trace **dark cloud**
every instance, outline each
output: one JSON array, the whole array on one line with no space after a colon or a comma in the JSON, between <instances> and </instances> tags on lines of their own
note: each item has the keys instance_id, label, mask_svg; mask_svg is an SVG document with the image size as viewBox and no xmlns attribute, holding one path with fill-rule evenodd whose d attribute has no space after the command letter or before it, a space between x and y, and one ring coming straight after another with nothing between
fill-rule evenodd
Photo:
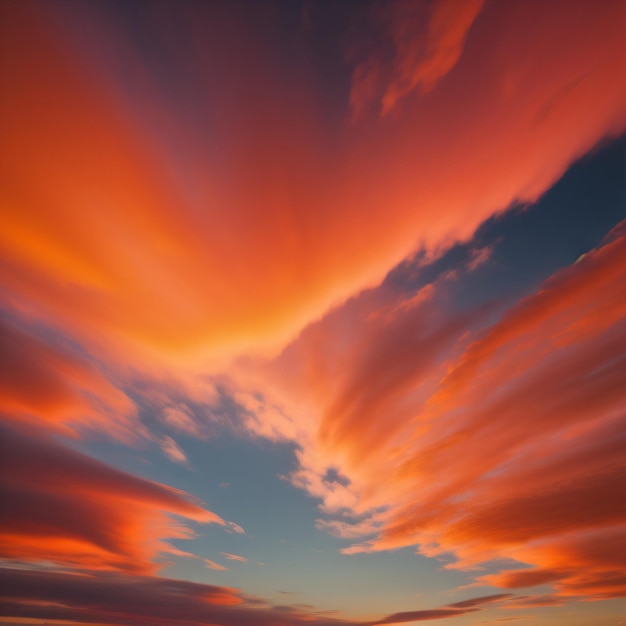
<instances>
[{"instance_id":1,"label":"dark cloud","mask_svg":"<svg viewBox=\"0 0 626 626\"><path fill-rule=\"evenodd\" d=\"M511 594L502 593L500 594L496 594L474 598L458 602L448 605L449 607L454 608L474 608L486 604L501 601L506 599L511 598Z\"/></svg>"},{"instance_id":2,"label":"dark cloud","mask_svg":"<svg viewBox=\"0 0 626 626\"><path fill-rule=\"evenodd\" d=\"M161 539L188 536L190 531L171 519L168 514L175 514L194 521L224 523L218 516L204 509L200 503L187 494L161 484L131 475L73 450L43 434L35 435L0 424L0 556L27 561L47 561L68 566L95 569L119 569L140 572L153 571L156 566L151 560L157 553L171 549Z\"/></svg>"},{"instance_id":3,"label":"dark cloud","mask_svg":"<svg viewBox=\"0 0 626 626\"><path fill-rule=\"evenodd\" d=\"M127 626L196 626L216 623L225 626L341 626L370 626L455 617L480 610L484 605L511 597L508 593L471 599L437 609L395 613L373 622L360 622L333 618L314 611L311 605L273 606L258 598L248 596L236 589L187 581L107 572L102 572L95 575L91 572L62 573L49 571L2 568L0 572L0 596L3 605L2 614L13 617L43 618L75 621L79 623L103 623Z\"/></svg>"},{"instance_id":4,"label":"dark cloud","mask_svg":"<svg viewBox=\"0 0 626 626\"><path fill-rule=\"evenodd\" d=\"M440 609L413 611L396 613L388 616L382 620L372 623L372 626L387 624L392 624L408 622L432 620L459 616L467 613L477 611L473 608L464 610L448 609Z\"/></svg>"}]
</instances>

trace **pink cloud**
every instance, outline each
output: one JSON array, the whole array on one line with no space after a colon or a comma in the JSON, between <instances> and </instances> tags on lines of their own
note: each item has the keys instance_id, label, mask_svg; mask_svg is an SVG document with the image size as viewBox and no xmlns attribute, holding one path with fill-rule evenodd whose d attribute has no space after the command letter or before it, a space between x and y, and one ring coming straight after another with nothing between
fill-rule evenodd
<instances>
[{"instance_id":1,"label":"pink cloud","mask_svg":"<svg viewBox=\"0 0 626 626\"><path fill-rule=\"evenodd\" d=\"M201 427L193 414L186 407L180 406L171 406L163 409L163 420L170 426L180 432L195 436L200 436L201 432Z\"/></svg>"},{"instance_id":2,"label":"pink cloud","mask_svg":"<svg viewBox=\"0 0 626 626\"><path fill-rule=\"evenodd\" d=\"M174 462L187 465L188 461L184 451L180 447L175 440L168 436L164 436L160 441L161 448L167 457Z\"/></svg>"}]
</instances>

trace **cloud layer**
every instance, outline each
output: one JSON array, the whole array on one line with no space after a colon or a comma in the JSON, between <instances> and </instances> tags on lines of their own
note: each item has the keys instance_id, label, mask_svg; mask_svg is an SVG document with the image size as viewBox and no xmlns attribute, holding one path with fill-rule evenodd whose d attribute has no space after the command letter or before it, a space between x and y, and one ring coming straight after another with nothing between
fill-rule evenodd
<instances>
[{"instance_id":1,"label":"cloud layer","mask_svg":"<svg viewBox=\"0 0 626 626\"><path fill-rule=\"evenodd\" d=\"M93 348L149 369L162 362L179 366L244 349L279 345L331 306L379 280L396 263L420 246L432 252L456 238L466 239L484 219L518 201L535 200L577 158L603 138L618 135L624 128L625 95L620 80L623 52L619 2L606 1L591 10L566 2L491 3L480 10L480 2L433 3L423 38L414 16L405 22L406 3L388 4L383 16L373 13L369 28L395 41L391 78L381 98L394 100L393 116L364 115L353 125L346 102L331 114L322 94L335 78L319 59L296 72L280 58L311 54L303 40L291 39L261 6L242 19L238 10L176 3L177 31L172 31L171 7L143 5L147 45L140 51L121 21L92 8L10 2L5 8L2 116L7 158L2 162L4 216L2 281L11 305L59 325ZM186 67L173 86L167 67ZM183 38L191 49L170 45L172 38ZM431 86L424 95L414 84ZM75 62L80 45L83 62Z\"/></svg>"},{"instance_id":2,"label":"cloud layer","mask_svg":"<svg viewBox=\"0 0 626 626\"><path fill-rule=\"evenodd\" d=\"M371 626L454 617L481 610L484 606L509 598L509 594L476 598L442 608L390 615L378 621L359 622L328 617L297 606L272 605L258 598L247 596L235 589L171 579L111 574L100 575L97 580L88 574L69 574L22 570L0 569L0 577L4 610L15 616L30 618L42 617L80 624L104 623L137 626L145 624L193 626L214 623L223 626L296 626L303 623L312 626Z\"/></svg>"}]
</instances>

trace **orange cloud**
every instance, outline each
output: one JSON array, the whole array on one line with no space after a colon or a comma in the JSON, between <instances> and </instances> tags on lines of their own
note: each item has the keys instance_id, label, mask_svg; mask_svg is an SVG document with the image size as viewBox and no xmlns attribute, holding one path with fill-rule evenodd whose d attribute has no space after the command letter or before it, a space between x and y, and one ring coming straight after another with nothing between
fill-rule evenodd
<instances>
[{"instance_id":1,"label":"orange cloud","mask_svg":"<svg viewBox=\"0 0 626 626\"><path fill-rule=\"evenodd\" d=\"M626 524L597 528L586 531L566 533L548 541L532 542L519 550L518 559L537 565L533 569L512 570L482 577L481 582L509 589L517 589L547 583L553 584L561 596L590 596L596 599L606 599L616 597L623 597L626 592L626 577L623 573L626 568L626 558L621 547L626 541ZM619 509L619 498L612 503Z\"/></svg>"},{"instance_id":2,"label":"orange cloud","mask_svg":"<svg viewBox=\"0 0 626 626\"><path fill-rule=\"evenodd\" d=\"M482 3L468 0L457 12L458 3L434 2L424 35L397 25L404 5L390 6L392 35L399 50L384 99L394 102L393 117L362 116L356 125L349 124L348 102L326 100L320 85L331 79L320 66L289 72L274 42L286 39L265 13L250 23L205 4L193 18L181 9L179 23L193 52L189 58L167 44L168 64L187 69L178 73L181 88L173 89L121 28L91 8L11 2L3 8L2 57L8 60L2 71L3 177L2 284L10 305L61 327L98 353L149 369L189 365L246 350L281 346L312 320L362 288L377 283L394 264L421 246L431 253L455 239L469 237L480 222L516 201L534 201L580 154L624 129L623 51L619 2L606 2L588 9L566 3ZM147 38L158 47L168 41L170 21L155 8L153 18L145 22ZM59 23L76 24L93 36L79 44ZM417 83L431 88L428 94L414 88ZM173 100L173 93L189 94L188 99ZM288 50L295 59L302 50Z\"/></svg>"},{"instance_id":3,"label":"orange cloud","mask_svg":"<svg viewBox=\"0 0 626 626\"><path fill-rule=\"evenodd\" d=\"M0 521L0 554L5 558L29 562L47 561L62 566L95 570L119 570L141 573L154 572L158 566L152 561L158 554L175 551L162 539L173 538L187 538L194 536L189 529L168 517L173 514L198 522L224 524L223 520L204 508L187 494L161 484L130 475L61 445L44 436L35 436L2 426L2 456L3 470L0 485L3 512Z\"/></svg>"},{"instance_id":4,"label":"orange cloud","mask_svg":"<svg viewBox=\"0 0 626 626\"><path fill-rule=\"evenodd\" d=\"M624 437L626 314L626 223L621 223L597 249L561 271L483 330L485 311L456 314L446 309L446 294L460 275L445 275L404 303L387 286L365 293L311 327L272 364L247 362L247 367L257 368L258 388L279 410L291 420L286 430L282 417L256 430L262 435L275 429L288 439L296 429L300 467L291 477L293 483L322 500L322 510L330 517L317 525L340 537L363 540L343 550L346 554L414 545L425 555L455 554L456 562L447 567L471 567L494 559L509 558L533 567L482 577L483 582L508 588L554 583L557 594L598 599L626 594L621 560L608 547L623 544L626 512L621 495L626 478L623 454Z\"/></svg>"},{"instance_id":5,"label":"orange cloud","mask_svg":"<svg viewBox=\"0 0 626 626\"><path fill-rule=\"evenodd\" d=\"M76 436L76 428L87 428L104 431L122 440L131 441L144 432L135 417L135 404L120 390L113 385L96 365L85 356L70 348L61 341L45 340L4 320L0 320L0 411L7 419L33 422L43 420L46 426L59 430L66 434Z\"/></svg>"}]
</instances>

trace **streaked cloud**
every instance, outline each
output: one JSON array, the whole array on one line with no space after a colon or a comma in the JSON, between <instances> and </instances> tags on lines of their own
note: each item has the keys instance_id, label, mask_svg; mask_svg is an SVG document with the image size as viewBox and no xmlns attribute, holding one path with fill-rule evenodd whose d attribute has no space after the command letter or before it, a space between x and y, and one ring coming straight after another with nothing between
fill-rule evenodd
<instances>
[{"instance_id":1,"label":"streaked cloud","mask_svg":"<svg viewBox=\"0 0 626 626\"><path fill-rule=\"evenodd\" d=\"M75 9L56 4L66 21L78 20L103 50L82 55L85 65L74 64L78 42L62 34L36 3L19 10L8 5L3 45L12 61L3 72L2 117L6 126L4 176L3 281L5 292L15 307L34 312L69 333L99 355L152 372L175 367L179 376L203 363L220 364L238 351L278 348L332 306L382 279L390 268L421 246L432 255L453 240L468 238L482 221L516 202L534 202L580 154L624 130L625 97L620 85L622 39L619 3L607 2L583 12L566 3L488 5L467 1L458 12L449 9L458 3L435 2L427 20L426 51L413 55L423 36L409 29L397 35L401 52L395 90L399 97L416 81L437 84L421 98L401 97L394 121L365 118L340 134L330 127L312 95L313 74L303 70L296 83L267 68L281 67L272 44L277 26L260 17L254 29L207 4L191 22L181 13L181 28L191 33L201 26L206 36L194 39L192 60L171 49L171 64L190 67L200 90L182 73L182 87L197 94L188 104L194 114L184 114L151 58L114 27L97 9ZM167 37L169 22L154 15L147 37ZM249 54L213 53L230 40L244 41ZM102 61L120 54L128 58L122 79L118 66ZM215 142L194 131L198 126L214 134ZM404 4L392 4L389 12L412 10ZM200 110L211 110L210 117L197 118ZM208 104L201 93L213 94Z\"/></svg>"},{"instance_id":2,"label":"streaked cloud","mask_svg":"<svg viewBox=\"0 0 626 626\"><path fill-rule=\"evenodd\" d=\"M196 436L200 436L202 432L199 422L186 406L169 406L163 409L163 419L167 424L177 431Z\"/></svg>"},{"instance_id":3,"label":"streaked cloud","mask_svg":"<svg viewBox=\"0 0 626 626\"><path fill-rule=\"evenodd\" d=\"M228 521L227 520L226 524L231 531L236 533L239 534L245 534L245 530L240 525L235 523L236 522Z\"/></svg>"},{"instance_id":4,"label":"streaked cloud","mask_svg":"<svg viewBox=\"0 0 626 626\"><path fill-rule=\"evenodd\" d=\"M487 605L509 599L511 594L497 594L495 595L479 597L448 605L439 609L412 611L397 613L388 616L379 621L373 622L371 626L387 624L396 624L449 618L479 611Z\"/></svg>"},{"instance_id":5,"label":"streaked cloud","mask_svg":"<svg viewBox=\"0 0 626 626\"><path fill-rule=\"evenodd\" d=\"M113 437L129 442L146 433L135 418L136 407L129 397L109 381L98 365L62 340L46 339L39 335L20 328L16 322L0 319L0 408L5 418L18 422L28 422L76 437L78 429L104 432Z\"/></svg>"},{"instance_id":6,"label":"streaked cloud","mask_svg":"<svg viewBox=\"0 0 626 626\"><path fill-rule=\"evenodd\" d=\"M238 555L226 552L221 552L222 556L229 560L241 562L248 562L248 558Z\"/></svg>"},{"instance_id":7,"label":"streaked cloud","mask_svg":"<svg viewBox=\"0 0 626 626\"><path fill-rule=\"evenodd\" d=\"M350 102L356 114L367 105L369 100L381 96L375 92L379 90L383 93L380 104L382 116L388 114L400 99L406 96L419 86L426 92L431 91L439 80L455 67L461 55L468 31L482 8L483 0L438 0L430 4L395 0L389 3L374 5L371 18L380 24L384 33L381 48L357 64L354 70ZM393 49L392 59L386 64L383 60L383 44L390 44Z\"/></svg>"},{"instance_id":8,"label":"streaked cloud","mask_svg":"<svg viewBox=\"0 0 626 626\"><path fill-rule=\"evenodd\" d=\"M446 310L446 294L462 276L446 273L408 300L393 301L393 291L383 287L364 294L310 328L272 364L259 366L263 374L273 373L264 386L265 393L278 386L277 396L286 399L284 410L294 424L283 435L298 431L300 469L291 474L291 481L322 501L321 508L329 517L317 526L343 538L371 537L342 550L348 554L414 545L428 556L456 555L449 568L468 568L502 557L533 566L480 577L481 582L508 589L552 583L560 594L604 598L624 595L623 563L610 546L622 545L626 511L619 495L624 482L623 441L625 310L622 294L626 289L626 238L623 222L609 234L602 245L546 281L535 293L520 301L492 323L485 321L494 315L489 308L461 314ZM325 480L328 467L335 467L349 479L339 483ZM344 320L361 320L347 328Z\"/></svg>"},{"instance_id":9,"label":"streaked cloud","mask_svg":"<svg viewBox=\"0 0 626 626\"><path fill-rule=\"evenodd\" d=\"M0 522L0 552L3 558L17 559L27 562L47 561L63 567L147 573L156 571L159 566L152 560L159 555L176 552L166 540L192 538L192 529L171 518L172 514L194 522L225 524L220 517L207 510L191 496L167 486L128 474L62 445L45 435L28 434L3 425L1 442L3 470L0 482L3 510Z\"/></svg>"},{"instance_id":10,"label":"streaked cloud","mask_svg":"<svg viewBox=\"0 0 626 626\"><path fill-rule=\"evenodd\" d=\"M164 436L160 442L160 446L167 457L174 462L187 465L188 461L184 451L180 447L175 440L168 436Z\"/></svg>"}]
</instances>

